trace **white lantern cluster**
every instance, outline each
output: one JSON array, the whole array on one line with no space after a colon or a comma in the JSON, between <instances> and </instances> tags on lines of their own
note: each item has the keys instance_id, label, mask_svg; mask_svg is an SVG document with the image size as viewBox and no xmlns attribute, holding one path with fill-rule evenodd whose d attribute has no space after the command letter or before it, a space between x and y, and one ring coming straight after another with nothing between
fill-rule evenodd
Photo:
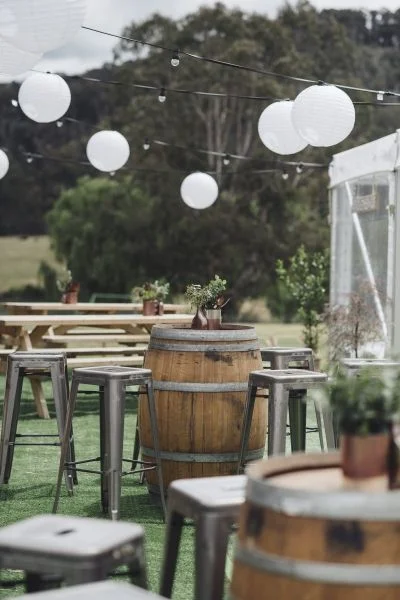
<instances>
[{"instance_id":1,"label":"white lantern cluster","mask_svg":"<svg viewBox=\"0 0 400 600\"><path fill-rule=\"evenodd\" d=\"M7 155L1 148L0 151L0 180L7 174L9 167L9 160Z\"/></svg>"},{"instance_id":2,"label":"white lantern cluster","mask_svg":"<svg viewBox=\"0 0 400 600\"><path fill-rule=\"evenodd\" d=\"M117 131L109 130L104 130L96 133L90 138L87 144L86 152L88 159L93 166L100 171L112 173L123 167L129 159L130 151L129 143L123 135Z\"/></svg>"},{"instance_id":3,"label":"white lantern cluster","mask_svg":"<svg viewBox=\"0 0 400 600\"><path fill-rule=\"evenodd\" d=\"M350 97L342 90L336 86L323 84L309 86L299 94L294 101L282 101L273 103L264 110L259 119L258 126L259 135L264 145L274 152L283 155L293 154L305 148L308 144L319 147L326 147L334 145L344 140L351 132L355 123L355 112L354 105Z\"/></svg>"},{"instance_id":4,"label":"white lantern cluster","mask_svg":"<svg viewBox=\"0 0 400 600\"><path fill-rule=\"evenodd\" d=\"M219 192L217 183L213 177L206 173L200 172L196 172L186 176L181 185L180 191L183 202L191 208L200 210L210 207L216 200Z\"/></svg>"}]
</instances>

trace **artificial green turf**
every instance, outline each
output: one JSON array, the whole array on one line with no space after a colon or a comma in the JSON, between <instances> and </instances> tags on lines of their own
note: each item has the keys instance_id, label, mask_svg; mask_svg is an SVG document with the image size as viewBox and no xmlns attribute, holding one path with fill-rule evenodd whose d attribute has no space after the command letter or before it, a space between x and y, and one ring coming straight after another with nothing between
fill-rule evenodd
<instances>
[{"instance_id":1,"label":"artificial green turf","mask_svg":"<svg viewBox=\"0 0 400 600\"><path fill-rule=\"evenodd\" d=\"M9 484L0 489L0 527L24 518L51 512L54 496L59 454L58 447L19 446L15 450L13 466ZM145 542L150 590L158 591L165 528L161 508L152 501L145 485L141 485L137 475L123 477L121 500L121 520L139 523L145 528ZM74 431L77 460L99 455L98 399L96 394L79 396L74 417ZM101 510L99 476L82 473L78 473L79 481L73 496L69 497L63 487L59 509L60 514L100 518L106 518ZM193 597L193 576L194 528L190 523L185 525L180 548L173 595L174 600L188 600ZM53 405L51 401L51 388L46 381L44 387L52 420L40 420L36 415L29 383L24 382L23 399L17 433L56 433ZM124 444L125 456L130 458L132 453L137 411L136 397L127 396ZM24 592L19 584L15 589L0 590L0 598L15 596ZM310 434L307 438L307 451L319 448L317 434ZM312 406L310 406L308 424L315 423ZM0 377L0 399L4 393L4 377ZM7 572L7 578L20 578L20 573Z\"/></svg>"}]
</instances>

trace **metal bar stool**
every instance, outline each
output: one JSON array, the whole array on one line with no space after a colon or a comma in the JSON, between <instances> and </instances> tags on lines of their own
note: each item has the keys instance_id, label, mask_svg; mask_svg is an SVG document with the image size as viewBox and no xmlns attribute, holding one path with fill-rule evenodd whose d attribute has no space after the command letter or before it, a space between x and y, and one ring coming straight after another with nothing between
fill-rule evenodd
<instances>
[{"instance_id":1,"label":"metal bar stool","mask_svg":"<svg viewBox=\"0 0 400 600\"><path fill-rule=\"evenodd\" d=\"M144 529L139 525L127 522L121 523L101 519L73 517L57 515L41 515L21 521L0 529L0 569L21 570L25 572L25 586L28 593L56 587L63 583L68 586L82 584L106 579L114 569L123 565L127 566L130 578L142 587L147 588L147 578L144 551Z\"/></svg>"},{"instance_id":2,"label":"metal bar stool","mask_svg":"<svg viewBox=\"0 0 400 600\"><path fill-rule=\"evenodd\" d=\"M168 489L168 502L167 525L160 588L160 593L163 597L171 598L184 517L194 520L195 530L195 600L222 600L224 588L225 562L229 535L232 530L232 526L238 519L240 508L244 500L246 476L223 476L177 480L171 483Z\"/></svg>"},{"instance_id":3,"label":"metal bar stool","mask_svg":"<svg viewBox=\"0 0 400 600\"><path fill-rule=\"evenodd\" d=\"M311 348L303 347L271 347L261 348L261 357L263 363L270 363L266 368L274 370L281 370L291 368L299 368L314 371L314 356ZM305 400L306 390L289 390L289 420L291 424L290 432L292 447L300 446L305 448L306 430L306 418L307 408ZM324 440L322 430L321 416L318 410L316 413L317 427L319 435L321 448L324 449Z\"/></svg>"},{"instance_id":4,"label":"metal bar stool","mask_svg":"<svg viewBox=\"0 0 400 600\"><path fill-rule=\"evenodd\" d=\"M91 583L55 590L36 593L34 597L35 600L109 600L114 597L117 600L161 600L161 596L145 590L131 584L120 582L115 582L107 580L106 581ZM29 600L26 595L15 597L15 600Z\"/></svg>"},{"instance_id":5,"label":"metal bar stool","mask_svg":"<svg viewBox=\"0 0 400 600\"><path fill-rule=\"evenodd\" d=\"M315 385L327 381L327 373L295 369L287 369L285 370L264 370L254 371L249 374L248 391L243 422L238 467L238 473L244 466L243 461L248 442L257 388L269 388L268 409L268 456L285 453L286 423L289 401L289 389L307 389ZM329 407L316 404L315 409L322 414L328 449L335 449L335 439L332 415ZM299 444L295 444L291 451L306 450ZM297 441L302 442L302 438Z\"/></svg>"},{"instance_id":6,"label":"metal bar stool","mask_svg":"<svg viewBox=\"0 0 400 600\"><path fill-rule=\"evenodd\" d=\"M389 359L378 359L356 358L343 358L340 362L341 364L346 370L349 375L357 375L361 369L371 367L383 369L400 369L400 362Z\"/></svg>"},{"instance_id":7,"label":"metal bar stool","mask_svg":"<svg viewBox=\"0 0 400 600\"><path fill-rule=\"evenodd\" d=\"M101 475L101 499L103 511L108 512L111 519L118 519L120 511L121 477L135 471L122 471L123 462L133 462L123 458L124 418L126 386L143 385L146 389L155 454L155 464L141 461L135 462L143 467L139 472L150 469L157 469L163 510L165 515L166 511L159 445L156 412L153 390L152 373L150 369L136 368L120 366L94 367L77 368L73 370L70 396L62 445L53 512L57 511L60 494L63 469L72 469ZM87 384L99 386L100 414L100 457L69 462L67 456L67 445L77 398L79 384ZM96 471L82 468L79 465L100 460L100 471Z\"/></svg>"},{"instance_id":8,"label":"metal bar stool","mask_svg":"<svg viewBox=\"0 0 400 600\"><path fill-rule=\"evenodd\" d=\"M67 361L64 353L52 354L40 351L31 351L27 352L12 352L7 359L6 386L3 409L3 416L0 443L0 485L8 483L11 474L15 445L31 445L60 446L63 436L66 419L68 391L68 382ZM17 434L17 427L20 409L23 380L24 376L33 375L50 375L52 384L58 434ZM71 433L66 440L66 455L69 462L75 460L73 436L71 428ZM68 468L65 474L68 491L72 491L74 483L77 483L76 473ZM19 442L14 440L28 437L32 438L39 437L52 438L56 437L58 441L44 442Z\"/></svg>"}]
</instances>

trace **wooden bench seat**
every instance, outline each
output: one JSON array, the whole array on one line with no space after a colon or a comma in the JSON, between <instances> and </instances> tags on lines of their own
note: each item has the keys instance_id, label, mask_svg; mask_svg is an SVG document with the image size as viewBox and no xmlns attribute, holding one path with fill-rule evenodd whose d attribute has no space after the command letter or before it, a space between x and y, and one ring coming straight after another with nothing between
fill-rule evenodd
<instances>
[{"instance_id":1,"label":"wooden bench seat","mask_svg":"<svg viewBox=\"0 0 400 600\"><path fill-rule=\"evenodd\" d=\"M117 343L147 343L150 338L149 334L138 335L134 334L118 333L92 333L88 334L82 333L77 334L71 333L72 334L58 335L46 335L42 337L46 344L61 346L64 344L77 343L85 343L83 342L91 343L95 342L97 345L110 342Z\"/></svg>"}]
</instances>

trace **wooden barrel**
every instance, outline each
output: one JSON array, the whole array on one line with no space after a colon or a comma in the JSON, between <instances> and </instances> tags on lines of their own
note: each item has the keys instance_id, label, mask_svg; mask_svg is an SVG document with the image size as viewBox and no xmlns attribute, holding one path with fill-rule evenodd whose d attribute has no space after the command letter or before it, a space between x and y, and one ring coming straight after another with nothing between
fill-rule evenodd
<instances>
[{"instance_id":1,"label":"wooden barrel","mask_svg":"<svg viewBox=\"0 0 400 600\"><path fill-rule=\"evenodd\" d=\"M380 485L379 491L356 491L347 489L339 463L339 453L325 454L301 454L259 461L249 467L245 502L242 506L231 588L231 600L255 599L264 600L393 600L400 598L400 491L385 491Z\"/></svg>"},{"instance_id":2,"label":"wooden barrel","mask_svg":"<svg viewBox=\"0 0 400 600\"><path fill-rule=\"evenodd\" d=\"M165 488L174 479L223 475L231 475L236 473L249 372L262 368L259 342L254 328L247 326L225 325L219 330L197 330L181 326L157 325L152 328L151 336L144 364L152 370L156 404L164 482ZM267 408L265 398L261 398L256 402L247 456L247 460L263 458L267 421ZM140 402L139 423L142 457L146 460L154 460L154 454L147 403ZM150 491L158 492L156 472L150 471L145 474Z\"/></svg>"}]
</instances>

